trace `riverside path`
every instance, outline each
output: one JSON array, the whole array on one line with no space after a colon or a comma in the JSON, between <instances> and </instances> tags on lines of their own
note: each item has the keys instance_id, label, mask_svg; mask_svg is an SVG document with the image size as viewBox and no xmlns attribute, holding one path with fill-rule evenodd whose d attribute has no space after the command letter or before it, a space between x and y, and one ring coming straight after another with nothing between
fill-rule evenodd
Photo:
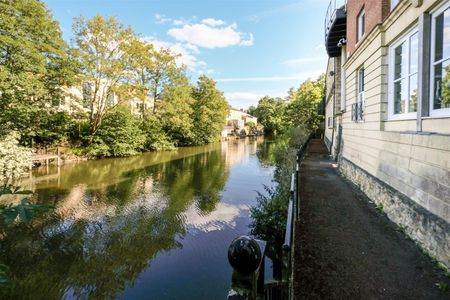
<instances>
[{"instance_id":1,"label":"riverside path","mask_svg":"<svg viewBox=\"0 0 450 300\"><path fill-rule=\"evenodd\" d=\"M400 229L387 218L383 213L349 182L340 176L335 164L328 156L323 141L312 139L300 169L299 189L300 211L295 230L294 267L294 299L450 299L450 280L429 257L422 253L417 245L403 234Z\"/></svg>"}]
</instances>

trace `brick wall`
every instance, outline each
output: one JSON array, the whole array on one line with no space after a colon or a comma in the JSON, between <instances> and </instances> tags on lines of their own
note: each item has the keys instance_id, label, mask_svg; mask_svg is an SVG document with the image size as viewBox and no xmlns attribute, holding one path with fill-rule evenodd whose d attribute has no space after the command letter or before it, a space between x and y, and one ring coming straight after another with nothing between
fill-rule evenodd
<instances>
[{"instance_id":1,"label":"brick wall","mask_svg":"<svg viewBox=\"0 0 450 300\"><path fill-rule=\"evenodd\" d=\"M365 15L365 32L363 40L378 23L379 25L390 12L390 0L347 0L347 49L350 55L355 51L357 42L357 19L360 12L364 7Z\"/></svg>"}]
</instances>

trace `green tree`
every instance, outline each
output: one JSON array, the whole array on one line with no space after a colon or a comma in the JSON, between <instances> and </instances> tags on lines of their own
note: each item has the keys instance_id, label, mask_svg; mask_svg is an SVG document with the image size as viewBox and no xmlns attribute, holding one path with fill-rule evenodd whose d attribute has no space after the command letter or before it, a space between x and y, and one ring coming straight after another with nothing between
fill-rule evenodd
<instances>
[{"instance_id":1,"label":"green tree","mask_svg":"<svg viewBox=\"0 0 450 300\"><path fill-rule=\"evenodd\" d=\"M253 116L254 116L256 109L257 108L253 105L252 105L247 109L247 113Z\"/></svg>"},{"instance_id":2,"label":"green tree","mask_svg":"<svg viewBox=\"0 0 450 300\"><path fill-rule=\"evenodd\" d=\"M137 154L141 150L144 148L145 136L139 126L140 122L128 109L122 106L118 106L117 108L108 112L103 121L90 145L86 148L86 154L92 156L108 157L109 156L125 156Z\"/></svg>"},{"instance_id":3,"label":"green tree","mask_svg":"<svg viewBox=\"0 0 450 300\"><path fill-rule=\"evenodd\" d=\"M288 97L289 103L287 113L292 126L296 127L301 125L305 126L309 130L316 130L324 117L320 115L320 111L319 109L324 97L324 91L325 77L323 73L317 80L308 80L302 83L297 90L291 90Z\"/></svg>"},{"instance_id":4,"label":"green tree","mask_svg":"<svg viewBox=\"0 0 450 300\"><path fill-rule=\"evenodd\" d=\"M145 142L144 147L148 150L171 150L175 148L174 142L172 140L164 130L162 125L161 120L157 115L153 114L146 114L141 125L141 128L145 136Z\"/></svg>"},{"instance_id":5,"label":"green tree","mask_svg":"<svg viewBox=\"0 0 450 300\"><path fill-rule=\"evenodd\" d=\"M166 49L162 49L154 52L155 57L154 61L154 65L152 69L150 69L150 80L149 85L151 88L152 94L154 98L155 103L153 111L155 112L157 108L157 102L160 101L162 92L163 92L165 87L176 81L177 79L185 77L184 72L184 68L178 68L175 61L176 57L172 54L170 50Z\"/></svg>"},{"instance_id":6,"label":"green tree","mask_svg":"<svg viewBox=\"0 0 450 300\"><path fill-rule=\"evenodd\" d=\"M120 99L135 93L135 87L123 83L129 82L130 72L130 66L129 47L136 40L136 36L131 28L127 28L113 17L104 18L98 15L90 19L80 17L76 19L73 28L80 63L83 70L83 81L89 84L86 87L87 93L86 101L90 109L90 133L93 137L99 129L105 116L120 103L110 103L107 98L112 94L118 94Z\"/></svg>"},{"instance_id":7,"label":"green tree","mask_svg":"<svg viewBox=\"0 0 450 300\"><path fill-rule=\"evenodd\" d=\"M284 132L286 130L288 122L286 112L286 101L280 98L274 98L266 96L259 100L258 105L253 111L253 115L258 118L258 122L264 126L264 131L268 134L276 134Z\"/></svg>"},{"instance_id":8,"label":"green tree","mask_svg":"<svg viewBox=\"0 0 450 300\"><path fill-rule=\"evenodd\" d=\"M178 67L176 63L177 55L174 55L170 50L165 48L157 49L149 42L139 39L135 39L130 45L128 49L130 61L130 70L133 75L131 81L134 85L142 87L145 92L145 96L152 95L155 101L155 103L162 100L162 95L166 87L170 85L176 84L179 80L183 81L186 77L184 67ZM153 109L153 112L156 112L156 104Z\"/></svg>"},{"instance_id":9,"label":"green tree","mask_svg":"<svg viewBox=\"0 0 450 300\"><path fill-rule=\"evenodd\" d=\"M161 97L162 101L159 108L158 113L165 132L169 136L176 146L188 145L192 143L194 136L193 129L194 125L192 121L194 111L192 107L195 102L191 95L191 88L186 80L183 84L170 86L166 87Z\"/></svg>"},{"instance_id":10,"label":"green tree","mask_svg":"<svg viewBox=\"0 0 450 300\"><path fill-rule=\"evenodd\" d=\"M195 100L196 100L193 106L194 110L194 128L195 136L194 140L196 144L202 144L216 141L220 138L220 134L224 127L225 126L226 118L229 112L229 105L221 92L216 87L216 82L204 75L203 75L198 78L197 86L193 88L192 95Z\"/></svg>"},{"instance_id":11,"label":"green tree","mask_svg":"<svg viewBox=\"0 0 450 300\"><path fill-rule=\"evenodd\" d=\"M0 129L4 133L14 129L21 134L22 140L28 143L37 135L41 124L40 120L44 111L53 111L52 104L58 104L62 96L61 86L71 84L77 71L69 56L70 51L63 40L58 23L54 20L45 4L41 1L31 0L9 0L0 2L0 112L0 121L2 125Z\"/></svg>"}]
</instances>

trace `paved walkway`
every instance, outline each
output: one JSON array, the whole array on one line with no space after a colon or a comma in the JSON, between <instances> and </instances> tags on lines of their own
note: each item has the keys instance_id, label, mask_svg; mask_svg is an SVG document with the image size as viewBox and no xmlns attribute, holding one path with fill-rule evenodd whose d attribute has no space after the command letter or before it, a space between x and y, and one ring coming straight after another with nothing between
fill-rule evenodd
<instances>
[{"instance_id":1,"label":"paved walkway","mask_svg":"<svg viewBox=\"0 0 450 300\"><path fill-rule=\"evenodd\" d=\"M294 287L295 299L450 299L450 278L446 277L442 271L437 269L431 259L421 253L418 247L401 233L398 228L371 204L366 197L340 176L327 155L326 148L321 140L312 140L301 167L300 182L300 216L296 226L294 272Z\"/></svg>"}]
</instances>

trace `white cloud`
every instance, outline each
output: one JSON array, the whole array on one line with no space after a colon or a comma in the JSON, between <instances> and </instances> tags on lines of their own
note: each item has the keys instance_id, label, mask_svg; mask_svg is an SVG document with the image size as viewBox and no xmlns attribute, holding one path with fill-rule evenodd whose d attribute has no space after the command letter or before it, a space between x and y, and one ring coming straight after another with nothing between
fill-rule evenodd
<instances>
[{"instance_id":1,"label":"white cloud","mask_svg":"<svg viewBox=\"0 0 450 300\"><path fill-rule=\"evenodd\" d=\"M166 17L165 15L159 14L155 14L154 17L155 15L156 23L159 24L163 24L167 23L171 21L171 18Z\"/></svg>"},{"instance_id":2,"label":"white cloud","mask_svg":"<svg viewBox=\"0 0 450 300\"><path fill-rule=\"evenodd\" d=\"M198 53L198 48L192 45L179 43L173 43L159 40L153 37L146 37L142 39L152 44L157 49L165 48L170 50L174 54L179 55L176 62L180 65L183 64L187 66L191 71L200 71L207 67L207 63L198 59L193 53Z\"/></svg>"},{"instance_id":3,"label":"white cloud","mask_svg":"<svg viewBox=\"0 0 450 300\"><path fill-rule=\"evenodd\" d=\"M236 228L236 218L244 211L248 211L249 207L245 205L238 205L228 204L220 201L217 205L217 209L210 213L205 215L201 213L195 205L191 205L188 210L184 214L186 223L190 228L201 231L206 232L221 230L225 228Z\"/></svg>"},{"instance_id":4,"label":"white cloud","mask_svg":"<svg viewBox=\"0 0 450 300\"><path fill-rule=\"evenodd\" d=\"M254 39L253 35L250 33L245 33L237 31L237 24L234 23L225 27L225 21L210 18L202 20L202 23L190 24L184 24L180 27L171 28L168 32L168 34L180 42L185 42L200 47L213 49L214 48L222 48L236 45L247 46L253 45Z\"/></svg>"},{"instance_id":5,"label":"white cloud","mask_svg":"<svg viewBox=\"0 0 450 300\"><path fill-rule=\"evenodd\" d=\"M243 108L247 108L251 105L256 105L259 100L260 99L266 95L261 93L255 92L225 92L224 95L228 102L234 107Z\"/></svg>"},{"instance_id":6,"label":"white cloud","mask_svg":"<svg viewBox=\"0 0 450 300\"><path fill-rule=\"evenodd\" d=\"M224 25L226 23L223 20L211 18L206 18L208 19L204 19L200 22L202 23L212 27Z\"/></svg>"},{"instance_id":7,"label":"white cloud","mask_svg":"<svg viewBox=\"0 0 450 300\"><path fill-rule=\"evenodd\" d=\"M186 21L181 19L177 19L173 21L173 25L176 26L181 26L186 24Z\"/></svg>"},{"instance_id":8,"label":"white cloud","mask_svg":"<svg viewBox=\"0 0 450 300\"><path fill-rule=\"evenodd\" d=\"M286 91L280 90L265 90L261 91L237 92L225 92L224 95L232 107L237 108L242 108L246 109L252 105L256 106L261 98L267 96L275 98L285 98L287 95Z\"/></svg>"}]
</instances>

